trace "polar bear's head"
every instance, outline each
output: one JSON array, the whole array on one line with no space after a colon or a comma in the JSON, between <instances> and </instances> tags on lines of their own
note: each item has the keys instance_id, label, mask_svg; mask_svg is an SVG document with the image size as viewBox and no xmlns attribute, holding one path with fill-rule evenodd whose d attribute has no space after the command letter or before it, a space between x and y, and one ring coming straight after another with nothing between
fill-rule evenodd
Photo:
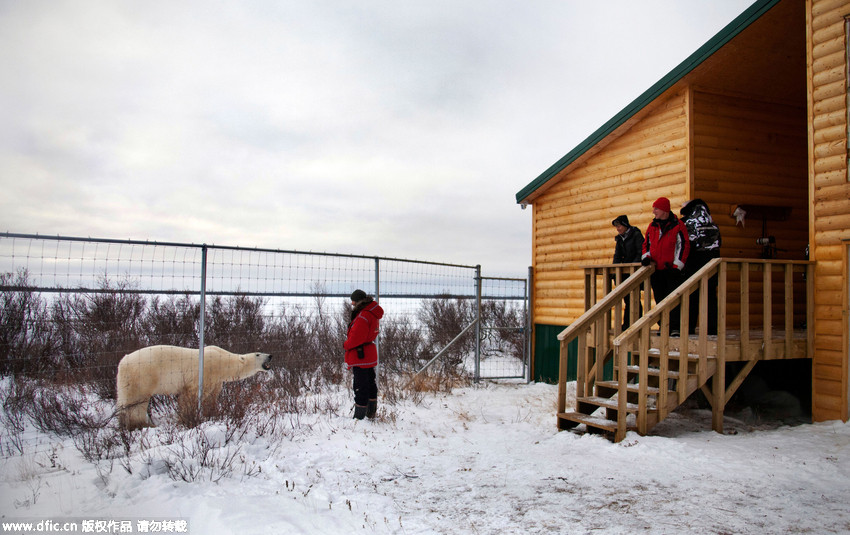
<instances>
[{"instance_id":1,"label":"polar bear's head","mask_svg":"<svg viewBox=\"0 0 850 535\"><path fill-rule=\"evenodd\" d=\"M270 367L271 354L257 352L240 355L240 360L244 363L249 362L253 359L253 372L268 371L272 368Z\"/></svg>"}]
</instances>

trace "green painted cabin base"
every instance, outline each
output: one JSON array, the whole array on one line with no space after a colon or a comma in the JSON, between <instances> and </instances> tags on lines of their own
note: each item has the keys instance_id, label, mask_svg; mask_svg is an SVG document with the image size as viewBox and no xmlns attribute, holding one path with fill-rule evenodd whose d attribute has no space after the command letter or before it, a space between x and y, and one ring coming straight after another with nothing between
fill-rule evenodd
<instances>
[{"instance_id":1,"label":"green painted cabin base","mask_svg":"<svg viewBox=\"0 0 850 535\"><path fill-rule=\"evenodd\" d=\"M557 336L567 327L555 325L535 324L534 381L552 384L557 384L559 376L560 344ZM575 381L577 377L577 352L578 344L576 339L567 345L567 381ZM603 373L604 380L613 380L613 361L609 361L604 368Z\"/></svg>"}]
</instances>

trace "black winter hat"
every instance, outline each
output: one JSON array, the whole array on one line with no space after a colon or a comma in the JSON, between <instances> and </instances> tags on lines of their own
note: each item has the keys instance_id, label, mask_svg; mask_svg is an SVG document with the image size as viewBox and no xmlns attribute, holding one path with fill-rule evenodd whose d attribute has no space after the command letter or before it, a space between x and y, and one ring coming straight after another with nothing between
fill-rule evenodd
<instances>
[{"instance_id":1,"label":"black winter hat","mask_svg":"<svg viewBox=\"0 0 850 535\"><path fill-rule=\"evenodd\" d=\"M363 290L357 289L351 294L351 301L355 303L359 302L368 298L368 296Z\"/></svg>"},{"instance_id":2,"label":"black winter hat","mask_svg":"<svg viewBox=\"0 0 850 535\"><path fill-rule=\"evenodd\" d=\"M612 221L612 225L622 225L626 227L630 227L631 226L628 219L627 215L619 215Z\"/></svg>"}]
</instances>

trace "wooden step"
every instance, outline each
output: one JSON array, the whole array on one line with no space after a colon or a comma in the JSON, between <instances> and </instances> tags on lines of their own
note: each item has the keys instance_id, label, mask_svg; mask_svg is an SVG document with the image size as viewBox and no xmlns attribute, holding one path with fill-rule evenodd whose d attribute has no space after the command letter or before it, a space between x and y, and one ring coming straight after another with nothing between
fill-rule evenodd
<instances>
[{"instance_id":1,"label":"wooden step","mask_svg":"<svg viewBox=\"0 0 850 535\"><path fill-rule=\"evenodd\" d=\"M619 389L619 383L616 381L600 381L596 383L597 388L601 387L608 392L616 393ZM646 394L652 396L657 396L661 390L657 387L646 386ZM640 385L633 383L627 383L627 391L630 393L639 393Z\"/></svg>"},{"instance_id":2,"label":"wooden step","mask_svg":"<svg viewBox=\"0 0 850 535\"><path fill-rule=\"evenodd\" d=\"M589 397L585 397L577 398L577 403L585 403L592 406L614 410L619 410L618 400L614 399L595 396L591 396ZM634 403L626 403L626 411L629 413L637 413L639 409L638 405ZM656 409L649 409L650 411L654 411Z\"/></svg>"},{"instance_id":3,"label":"wooden step","mask_svg":"<svg viewBox=\"0 0 850 535\"><path fill-rule=\"evenodd\" d=\"M580 424L586 424L588 431L597 430L602 430L606 432L613 433L617 431L617 422L606 418L588 415L579 412L569 411L571 412L558 413L559 427L564 428L560 424L561 420L565 420L571 423L572 425L567 424L565 427L570 428Z\"/></svg>"},{"instance_id":4,"label":"wooden step","mask_svg":"<svg viewBox=\"0 0 850 535\"><path fill-rule=\"evenodd\" d=\"M636 365L627 366L627 372L631 375L639 375L640 367ZM660 376L660 368L648 367L647 371L648 375L653 376ZM679 372L672 370L668 370L667 374L669 379L679 379Z\"/></svg>"},{"instance_id":5,"label":"wooden step","mask_svg":"<svg viewBox=\"0 0 850 535\"><path fill-rule=\"evenodd\" d=\"M661 354L660 349L656 348L649 348L648 354L650 357L659 358ZM672 350L668 352L668 358L671 360L678 360L681 355L679 351ZM694 353L689 353L687 356L687 360L690 362L697 362L699 359L699 355ZM708 359L713 359L715 356L707 356Z\"/></svg>"}]
</instances>

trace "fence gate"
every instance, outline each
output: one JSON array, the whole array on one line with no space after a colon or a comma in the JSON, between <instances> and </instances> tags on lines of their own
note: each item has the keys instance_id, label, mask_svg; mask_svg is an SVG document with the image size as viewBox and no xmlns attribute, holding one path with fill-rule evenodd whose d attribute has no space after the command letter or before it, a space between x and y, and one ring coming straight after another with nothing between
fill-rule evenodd
<instances>
[{"instance_id":1,"label":"fence gate","mask_svg":"<svg viewBox=\"0 0 850 535\"><path fill-rule=\"evenodd\" d=\"M484 379L528 379L530 347L528 317L528 284L526 279L486 277L478 277L479 282L477 292L478 321L476 335L475 380Z\"/></svg>"}]
</instances>

